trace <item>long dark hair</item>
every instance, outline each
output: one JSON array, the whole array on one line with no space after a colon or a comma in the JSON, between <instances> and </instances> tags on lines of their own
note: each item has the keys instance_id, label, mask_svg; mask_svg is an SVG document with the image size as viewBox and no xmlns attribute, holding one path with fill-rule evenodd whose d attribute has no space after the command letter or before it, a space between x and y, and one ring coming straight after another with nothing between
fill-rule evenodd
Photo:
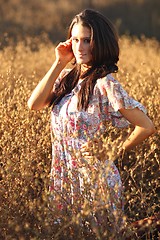
<instances>
[{"instance_id":1,"label":"long dark hair","mask_svg":"<svg viewBox=\"0 0 160 240\"><path fill-rule=\"evenodd\" d=\"M84 26L90 28L91 32L91 40L90 42L92 58L92 67L87 70L81 77L82 81L81 88L78 94L78 107L77 105L78 110L84 109L86 110L95 85L97 79L105 76L110 73L117 72L118 70L117 63L119 59L119 53L118 36L113 24L110 21L110 20L97 11L90 9L86 9L74 17L69 27L68 34L68 40L71 36L72 29L75 23L76 24L80 23ZM79 79L81 71L81 67L75 61L75 65L71 71L61 80L60 84L56 90L52 100L50 104L57 104L66 94L70 93L77 83Z\"/></svg>"}]
</instances>

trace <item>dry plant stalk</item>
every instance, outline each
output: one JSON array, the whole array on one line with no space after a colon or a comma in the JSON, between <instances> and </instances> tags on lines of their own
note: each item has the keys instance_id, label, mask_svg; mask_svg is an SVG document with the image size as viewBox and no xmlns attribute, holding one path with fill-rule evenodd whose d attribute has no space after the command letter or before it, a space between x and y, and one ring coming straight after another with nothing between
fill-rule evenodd
<instances>
[{"instance_id":1,"label":"dry plant stalk","mask_svg":"<svg viewBox=\"0 0 160 240\"><path fill-rule=\"evenodd\" d=\"M85 164L85 172L81 168L85 184L85 199L83 194L78 195L77 205L73 208L72 204L72 216L69 214L63 215L58 212L51 211L48 205L49 198L48 194L49 178L51 163L50 118L50 109L46 109L36 112L30 112L27 107L27 101L31 92L39 80L42 78L53 61L51 54L54 48L53 44L49 40L43 45L38 38L34 40L37 47L33 53L30 48L19 41L16 47L7 47L0 51L1 66L0 73L0 110L1 127L0 131L1 137L0 143L1 157L0 188L1 193L0 204L1 208L0 213L2 217L0 224L1 231L0 236L1 239L33 239L70 239L112 239L103 217L105 211L99 207L99 197L102 202L104 197L109 194L109 189L99 187L104 185L101 170L90 172L88 167ZM125 36L120 38L121 52L119 67L119 71L116 77L122 84L129 94L146 106L149 115L158 130L156 134L148 139L132 152L124 156L123 163L120 158L118 165L124 187L125 209L125 216L127 224L127 233L132 239L134 229L130 228L130 223L134 222L147 217L154 216L159 211L158 200L158 187L160 146L159 129L160 120L159 117L159 102L160 80L159 44L156 40L146 39L145 38L141 41L137 39L131 39ZM114 130L110 125L103 141L106 151L106 155L109 159L113 159L116 154L116 147L129 133L129 129L125 131ZM148 225L148 233L145 235L147 239L157 236L156 226ZM97 209L102 221L101 227L97 227L95 216ZM102 181L96 189L92 188L97 178ZM58 218L62 218L62 223L55 225L53 222ZM110 221L115 221L116 217L109 212ZM87 170L90 175L90 183L85 176ZM82 210L79 212L78 204L82 204ZM84 218L86 219L86 225L81 224ZM94 165L97 159L93 158ZM98 147L93 150L98 152ZM29 38L27 42L33 42ZM90 201L94 197L96 201Z\"/></svg>"}]
</instances>

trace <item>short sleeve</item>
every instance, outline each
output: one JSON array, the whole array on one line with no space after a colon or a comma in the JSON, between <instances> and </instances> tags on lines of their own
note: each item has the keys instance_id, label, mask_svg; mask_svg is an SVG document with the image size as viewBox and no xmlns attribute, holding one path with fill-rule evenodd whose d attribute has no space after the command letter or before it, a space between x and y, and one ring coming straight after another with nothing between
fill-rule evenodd
<instances>
[{"instance_id":1,"label":"short sleeve","mask_svg":"<svg viewBox=\"0 0 160 240\"><path fill-rule=\"evenodd\" d=\"M116 80L115 80L110 74L103 78L104 79L99 79L97 83L98 84L98 88L100 92L101 102L101 111L103 120L111 120L113 126L121 128L126 127L130 124L123 116L118 110L122 108L129 109L139 108L142 111L146 114L147 111L143 105L128 95L128 94L123 88L120 83Z\"/></svg>"}]
</instances>

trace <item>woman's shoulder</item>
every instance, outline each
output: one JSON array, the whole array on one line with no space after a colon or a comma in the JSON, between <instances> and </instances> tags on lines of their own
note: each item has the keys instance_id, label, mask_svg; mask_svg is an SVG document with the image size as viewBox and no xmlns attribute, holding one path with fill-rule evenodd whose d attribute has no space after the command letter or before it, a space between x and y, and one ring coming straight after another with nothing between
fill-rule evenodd
<instances>
[{"instance_id":1,"label":"woman's shoulder","mask_svg":"<svg viewBox=\"0 0 160 240\"><path fill-rule=\"evenodd\" d=\"M54 92L58 86L59 86L61 81L71 70L72 69L63 69L56 80L53 86L53 90L52 91Z\"/></svg>"},{"instance_id":2,"label":"woman's shoulder","mask_svg":"<svg viewBox=\"0 0 160 240\"><path fill-rule=\"evenodd\" d=\"M61 78L65 77L65 76L72 70L68 68L64 68L61 72L59 76Z\"/></svg>"},{"instance_id":3,"label":"woman's shoulder","mask_svg":"<svg viewBox=\"0 0 160 240\"><path fill-rule=\"evenodd\" d=\"M112 74L107 74L105 77L101 78L98 79L95 87L99 89L99 90L104 92L105 91L109 90L110 89L117 88L118 86L118 89L121 85L118 80L115 79Z\"/></svg>"},{"instance_id":4,"label":"woman's shoulder","mask_svg":"<svg viewBox=\"0 0 160 240\"><path fill-rule=\"evenodd\" d=\"M114 83L115 84L120 84L119 81L114 78L112 74L108 74L102 78L100 78L97 80L97 84L99 85L108 84Z\"/></svg>"},{"instance_id":5,"label":"woman's shoulder","mask_svg":"<svg viewBox=\"0 0 160 240\"><path fill-rule=\"evenodd\" d=\"M61 80L62 79L72 70L70 69L66 69L66 68L62 70L57 79L55 83L55 85L59 84Z\"/></svg>"}]
</instances>

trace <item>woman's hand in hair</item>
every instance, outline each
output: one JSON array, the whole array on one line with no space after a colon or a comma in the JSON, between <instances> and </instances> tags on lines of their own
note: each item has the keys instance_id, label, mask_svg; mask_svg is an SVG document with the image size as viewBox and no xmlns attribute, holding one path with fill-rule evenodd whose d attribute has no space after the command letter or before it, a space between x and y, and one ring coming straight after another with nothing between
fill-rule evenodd
<instances>
[{"instance_id":1,"label":"woman's hand in hair","mask_svg":"<svg viewBox=\"0 0 160 240\"><path fill-rule=\"evenodd\" d=\"M56 60L61 64L64 64L65 65L71 61L74 57L72 49L72 40L71 38L69 39L64 42L60 42L55 49Z\"/></svg>"},{"instance_id":2,"label":"woman's hand in hair","mask_svg":"<svg viewBox=\"0 0 160 240\"><path fill-rule=\"evenodd\" d=\"M29 109L35 110L39 110L47 106L50 106L53 96L53 87L56 80L59 76L60 74L67 64L67 63L71 61L74 56L72 50L72 40L70 39L62 43L59 43L57 47L55 49L56 59L49 70L48 71L33 91L28 101L28 105Z\"/></svg>"}]
</instances>

